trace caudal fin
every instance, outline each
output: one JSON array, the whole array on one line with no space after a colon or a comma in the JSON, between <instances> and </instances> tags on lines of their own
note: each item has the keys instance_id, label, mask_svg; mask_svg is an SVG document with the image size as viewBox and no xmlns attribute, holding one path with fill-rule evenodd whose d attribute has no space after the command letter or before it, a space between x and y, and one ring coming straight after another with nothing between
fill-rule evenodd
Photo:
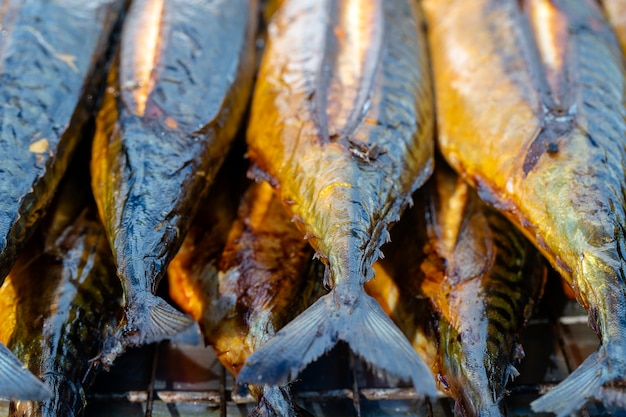
<instances>
[{"instance_id":1,"label":"caudal fin","mask_svg":"<svg viewBox=\"0 0 626 417\"><path fill-rule=\"evenodd\" d=\"M573 372L564 380L546 394L531 403L532 409L536 412L550 412L555 414L559 417L565 417L576 413L584 406L586 402L595 400L600 401L607 405L616 405L620 407L626 407L626 386L624 382L626 367L626 357L612 358L603 345L598 350L592 354Z\"/></svg>"},{"instance_id":2,"label":"caudal fin","mask_svg":"<svg viewBox=\"0 0 626 417\"><path fill-rule=\"evenodd\" d=\"M196 323L192 318L176 309L161 298L150 294L142 299L142 305L136 305L134 309L129 308L127 312L132 311L144 316L137 317L129 320L128 325L129 329L137 331L138 337L135 345L142 345L170 339L196 325Z\"/></svg>"},{"instance_id":3,"label":"caudal fin","mask_svg":"<svg viewBox=\"0 0 626 417\"><path fill-rule=\"evenodd\" d=\"M42 401L51 397L52 393L46 385L29 371L13 354L6 346L0 343L0 397L4 399L13 400L25 400Z\"/></svg>"},{"instance_id":4,"label":"caudal fin","mask_svg":"<svg viewBox=\"0 0 626 417\"><path fill-rule=\"evenodd\" d=\"M165 340L169 340L184 336L186 343L199 341L200 331L196 322L189 316L177 310L161 298L146 292L126 305L125 317L114 333L109 336L105 341L103 350L97 357L92 360L92 368L103 366L106 370L113 364L114 360L118 357L129 347L137 347Z\"/></svg>"},{"instance_id":5,"label":"caudal fin","mask_svg":"<svg viewBox=\"0 0 626 417\"><path fill-rule=\"evenodd\" d=\"M282 385L293 379L309 364L331 349L340 341L346 342L355 354L361 358L383 377L398 378L407 381L412 381L418 393L433 398L437 392L433 376L429 369L412 347L406 338L387 316L377 302L363 292L353 302L341 303L334 290L315 303L281 330L270 340L250 356L238 376L240 382L255 384Z\"/></svg>"}]
</instances>

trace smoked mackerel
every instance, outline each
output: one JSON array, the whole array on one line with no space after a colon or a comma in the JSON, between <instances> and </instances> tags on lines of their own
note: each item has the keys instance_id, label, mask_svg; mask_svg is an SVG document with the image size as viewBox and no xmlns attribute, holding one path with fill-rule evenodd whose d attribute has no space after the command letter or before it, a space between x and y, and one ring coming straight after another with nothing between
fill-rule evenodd
<instances>
[{"instance_id":1,"label":"smoked mackerel","mask_svg":"<svg viewBox=\"0 0 626 417\"><path fill-rule=\"evenodd\" d=\"M255 164L250 174L271 184L326 267L325 285L332 290L285 327L249 357L239 376L239 381L252 383L283 384L293 379L310 363L342 341L383 376L391 376L413 381L419 393L429 396L435 395L435 385L431 374L404 336L384 313L379 304L364 292L363 284L373 276L372 263L381 256L380 247L390 237L387 230L410 202L411 193L429 177L433 168L433 104L424 33L418 4L412 1L354 0L284 0L270 22L266 48L256 85L247 137L249 158Z\"/></svg>"},{"instance_id":2,"label":"smoked mackerel","mask_svg":"<svg viewBox=\"0 0 626 417\"><path fill-rule=\"evenodd\" d=\"M201 200L208 190L231 145L249 98L254 70L254 38L256 33L257 7L255 0L186 1L180 0L139 0L133 2L124 24L119 55L109 74L105 96L97 118L92 161L92 187L112 250L124 291L125 317L119 330L117 346L113 344L99 359L106 365L128 346L136 346L168 338L193 325L191 319L154 295L170 261L178 250Z\"/></svg>"},{"instance_id":3,"label":"smoked mackerel","mask_svg":"<svg viewBox=\"0 0 626 417\"><path fill-rule=\"evenodd\" d=\"M565 416L578 412L587 401L593 399L626 406L624 391L626 371L626 257L624 229L625 225L626 153L625 70L620 46L595 0L481 0L470 2L454 0L425 0L423 4L427 17L437 98L439 147L447 160L478 192L483 199L499 209L520 228L570 285L578 301L589 312L589 323L601 340L601 346L561 383L532 404L534 410Z\"/></svg>"}]
</instances>

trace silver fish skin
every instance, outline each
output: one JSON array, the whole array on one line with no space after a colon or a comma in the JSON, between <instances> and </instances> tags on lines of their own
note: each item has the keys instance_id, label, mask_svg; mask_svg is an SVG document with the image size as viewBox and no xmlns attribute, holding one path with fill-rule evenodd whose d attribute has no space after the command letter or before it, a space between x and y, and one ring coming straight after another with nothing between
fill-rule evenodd
<instances>
[{"instance_id":1,"label":"silver fish skin","mask_svg":"<svg viewBox=\"0 0 626 417\"><path fill-rule=\"evenodd\" d=\"M252 86L254 67L254 38L256 33L257 7L255 0L190 1L182 0L139 0L132 3L124 24L118 59L111 69L102 105L97 117L92 160L92 186L124 290L125 310L124 320L118 330L116 343L111 343L99 359L106 366L127 348L167 339L193 326L193 320L170 305L155 293L169 263L180 247L193 217L231 146L246 107Z\"/></svg>"},{"instance_id":2,"label":"silver fish skin","mask_svg":"<svg viewBox=\"0 0 626 417\"><path fill-rule=\"evenodd\" d=\"M11 0L3 2L0 8L0 23L2 30L0 45L0 175L0 282L2 283L45 213L78 145L83 139L81 133L94 111L102 84L111 37L126 5L126 0L73 0L59 1ZM0 345L0 397L11 399L42 400L52 395L50 390L21 365L4 345Z\"/></svg>"},{"instance_id":3,"label":"silver fish skin","mask_svg":"<svg viewBox=\"0 0 626 417\"><path fill-rule=\"evenodd\" d=\"M102 86L111 36L126 4L125 0L98 0L90 1L76 0L58 1L15 0L3 2L0 8L0 24L2 28L2 38L0 42L0 122L0 227L0 284L8 273L21 250L44 214L64 173L82 137L81 132L94 111Z\"/></svg>"}]
</instances>

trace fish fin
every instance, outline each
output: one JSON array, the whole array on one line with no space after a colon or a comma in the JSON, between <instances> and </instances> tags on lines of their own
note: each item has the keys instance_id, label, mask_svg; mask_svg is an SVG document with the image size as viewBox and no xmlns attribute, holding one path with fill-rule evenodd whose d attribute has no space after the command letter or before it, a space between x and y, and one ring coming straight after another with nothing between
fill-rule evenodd
<instances>
[{"instance_id":1,"label":"fish fin","mask_svg":"<svg viewBox=\"0 0 626 417\"><path fill-rule=\"evenodd\" d=\"M182 342L193 342L198 340L200 332L197 323L189 316L177 310L161 298L150 293L145 293L127 304L125 311L125 316L120 324L111 335L105 338L103 349L95 358L91 359L90 371L96 372L101 366L106 370L110 369L116 359L125 352L128 347L136 347L166 340L174 340L180 337Z\"/></svg>"},{"instance_id":2,"label":"fish fin","mask_svg":"<svg viewBox=\"0 0 626 417\"><path fill-rule=\"evenodd\" d=\"M330 294L318 299L315 303L289 323L248 358L238 376L238 381L258 385L265 383L269 385L284 385L295 378L309 363L314 361L332 348L338 341L332 331L326 299Z\"/></svg>"},{"instance_id":3,"label":"fish fin","mask_svg":"<svg viewBox=\"0 0 626 417\"><path fill-rule=\"evenodd\" d=\"M590 355L577 369L550 391L531 403L531 408L536 412L552 412L558 417L564 417L577 413L589 400L597 400L609 404L622 405L626 403L626 392L624 388L624 377L626 369L626 358L619 356L610 355L605 346L601 345L598 350Z\"/></svg>"},{"instance_id":4,"label":"fish fin","mask_svg":"<svg viewBox=\"0 0 626 417\"><path fill-rule=\"evenodd\" d=\"M30 372L15 356L7 347L0 343L0 397L9 400L23 400L42 401L52 397L52 393L46 384Z\"/></svg>"},{"instance_id":5,"label":"fish fin","mask_svg":"<svg viewBox=\"0 0 626 417\"><path fill-rule=\"evenodd\" d=\"M506 380L510 379L510 381L514 381L519 375L520 377L520 372L518 371L516 367L511 364L510 364L506 366L508 367L507 368L506 372L508 376L506 379Z\"/></svg>"},{"instance_id":6,"label":"fish fin","mask_svg":"<svg viewBox=\"0 0 626 417\"><path fill-rule=\"evenodd\" d=\"M129 303L126 309L126 321L123 332L128 346L139 346L170 339L185 331L190 327L198 324L189 316L179 311L169 304L163 299L150 293L144 293L141 297L137 298L131 303Z\"/></svg>"},{"instance_id":7,"label":"fish fin","mask_svg":"<svg viewBox=\"0 0 626 417\"><path fill-rule=\"evenodd\" d=\"M331 349L340 341L346 342L355 354L372 366L379 376L386 378L398 378L406 381L412 380L417 392L434 399L436 388L433 375L403 334L387 316L378 303L364 292L343 301L334 290L322 297L295 319L282 329L271 339L249 357L238 377L239 381L256 384L282 385L293 379L309 364Z\"/></svg>"}]
</instances>

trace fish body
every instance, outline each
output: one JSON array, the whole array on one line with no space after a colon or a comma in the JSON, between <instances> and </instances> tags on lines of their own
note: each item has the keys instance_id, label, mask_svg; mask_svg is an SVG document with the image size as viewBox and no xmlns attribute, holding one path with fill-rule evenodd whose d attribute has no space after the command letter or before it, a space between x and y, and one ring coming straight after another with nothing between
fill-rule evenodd
<instances>
[{"instance_id":1,"label":"fish body","mask_svg":"<svg viewBox=\"0 0 626 417\"><path fill-rule=\"evenodd\" d=\"M43 216L80 140L80 133L92 112L101 86L102 72L110 39L125 4L122 0L104 0L87 2L77 1L7 1L0 8L2 39L0 43L0 127L0 235L0 284L4 280L21 251ZM44 400L51 392L37 379L23 367L5 346L0 346L0 398Z\"/></svg>"},{"instance_id":2,"label":"fish body","mask_svg":"<svg viewBox=\"0 0 626 417\"><path fill-rule=\"evenodd\" d=\"M179 0L133 1L124 25L118 60L109 73L107 90L97 117L92 162L92 186L124 289L125 320L119 331L119 343L104 353L100 359L105 365L126 348L167 338L190 326L193 321L154 295L167 266L179 248L202 198L206 193L231 144L248 100L254 68L254 43L257 3L253 0L193 2Z\"/></svg>"},{"instance_id":3,"label":"fish body","mask_svg":"<svg viewBox=\"0 0 626 417\"><path fill-rule=\"evenodd\" d=\"M43 219L40 227L16 262L0 291L0 312L4 319L0 334L0 338L31 371L46 383L53 395L43 401L16 401L11 403L10 416L78 416L86 405L85 392L95 376L94 368L90 372L91 361L101 350L108 335L116 325L121 306L122 289L115 275L115 267L105 233L88 190L86 163L83 172L71 171L72 179L63 182L47 216Z\"/></svg>"},{"instance_id":4,"label":"fish body","mask_svg":"<svg viewBox=\"0 0 626 417\"><path fill-rule=\"evenodd\" d=\"M464 416L503 416L502 403L508 381L518 375L514 366L524 356L519 340L519 333L528 319L535 303L540 299L546 275L546 269L539 254L532 245L506 218L484 204L462 179L444 173L442 168L436 177L437 195L430 205L428 214L431 242L429 246L436 254L427 257L427 263L439 258L433 266L423 266L423 270L434 271L438 264L445 268L432 276L428 273L422 285L423 292L431 299L438 316L440 375L441 387L456 400L458 414Z\"/></svg>"},{"instance_id":5,"label":"fish body","mask_svg":"<svg viewBox=\"0 0 626 417\"><path fill-rule=\"evenodd\" d=\"M0 44L0 116L0 268L0 284L5 278L23 247L45 212L80 140L80 132L92 114L103 80L103 70L111 35L124 7L125 2L121 0L100 0L87 2L79 0L45 1L5 1L0 9L2 36Z\"/></svg>"},{"instance_id":6,"label":"fish body","mask_svg":"<svg viewBox=\"0 0 626 417\"><path fill-rule=\"evenodd\" d=\"M221 221L206 222L199 217L216 218L210 213L216 210L215 203L198 213L196 222L168 270L172 298L200 324L207 343L213 346L220 361L234 376L238 374L247 358L268 340L283 326L313 301L317 280L306 273L311 260L312 250L298 229L291 222L280 200L267 182L253 183L241 198L238 208L231 210L238 215L227 230L223 230ZM310 416L295 404L289 386L273 387L262 385L250 385L250 391L259 403L249 416ZM224 249L217 256L212 248L220 246ZM208 201L225 201L211 194ZM224 210L230 205L224 204Z\"/></svg>"},{"instance_id":7,"label":"fish body","mask_svg":"<svg viewBox=\"0 0 626 417\"><path fill-rule=\"evenodd\" d=\"M386 252L390 255L375 265L377 275L365 288L381 298L392 318L405 333L436 375L441 391L455 399L457 416L505 416L501 402L505 395L508 381L517 375L514 365L524 355L518 340L520 332L542 292L546 269L539 255L530 242L501 215L483 203L469 186L442 163L438 163L433 179L415 196L422 203L410 210L392 232L392 242ZM379 288L384 285L395 290L385 292Z\"/></svg>"},{"instance_id":8,"label":"fish body","mask_svg":"<svg viewBox=\"0 0 626 417\"><path fill-rule=\"evenodd\" d=\"M602 4L608 19L615 33L623 51L626 51L626 2L622 0L602 0L601 4Z\"/></svg>"},{"instance_id":9,"label":"fish body","mask_svg":"<svg viewBox=\"0 0 626 417\"><path fill-rule=\"evenodd\" d=\"M372 264L381 255L380 247L388 238L387 228L410 202L410 195L431 174L433 163L433 123L432 94L418 5L408 1L284 1L269 24L267 44L256 85L247 136L249 158L255 164L252 175L271 183L320 258L327 265L326 284L333 289L288 325L249 358L238 377L242 382L280 384L294 378L307 365L342 340L348 343L354 352L385 374L414 381L420 392L434 396L435 387L429 372L401 333L385 315L378 304L363 292L363 284L373 276Z\"/></svg>"},{"instance_id":10,"label":"fish body","mask_svg":"<svg viewBox=\"0 0 626 417\"><path fill-rule=\"evenodd\" d=\"M525 233L572 288L578 300L589 312L589 323L601 339L601 347L556 388L532 404L535 411L551 411L562 417L576 412L590 399L625 404L621 388L626 374L626 296L624 250L624 201L626 154L625 142L626 128L624 105L625 89L623 59L617 41L595 2L562 0L518 2L489 0L473 2L426 0L424 6L429 26L437 100L440 150L452 166L477 189L482 198L497 207Z\"/></svg>"}]
</instances>

